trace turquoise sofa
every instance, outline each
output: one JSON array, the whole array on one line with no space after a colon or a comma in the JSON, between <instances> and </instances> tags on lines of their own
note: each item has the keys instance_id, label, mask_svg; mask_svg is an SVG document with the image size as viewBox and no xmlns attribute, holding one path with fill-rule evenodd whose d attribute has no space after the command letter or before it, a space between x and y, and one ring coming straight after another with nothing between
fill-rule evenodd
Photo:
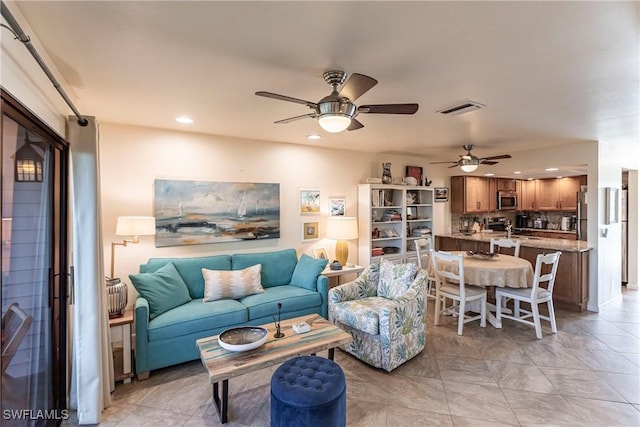
<instances>
[{"instance_id":1,"label":"turquoise sofa","mask_svg":"<svg viewBox=\"0 0 640 427\"><path fill-rule=\"evenodd\" d=\"M200 338L215 335L231 327L268 324L273 322L278 313L277 303L282 303L281 320L315 313L328 318L328 278L319 274L326 264L325 260L311 260L304 254L299 262L295 249L287 249L282 251L184 258L152 258L140 267L140 273L154 273L171 262L187 286L191 300L150 319L149 301L139 295L135 303L136 359L136 372L139 379L149 378L149 371L197 359L200 357L195 341ZM204 289L203 267L210 270L240 270L261 263L261 280L264 292L237 299L225 299L203 303Z\"/></svg>"}]
</instances>

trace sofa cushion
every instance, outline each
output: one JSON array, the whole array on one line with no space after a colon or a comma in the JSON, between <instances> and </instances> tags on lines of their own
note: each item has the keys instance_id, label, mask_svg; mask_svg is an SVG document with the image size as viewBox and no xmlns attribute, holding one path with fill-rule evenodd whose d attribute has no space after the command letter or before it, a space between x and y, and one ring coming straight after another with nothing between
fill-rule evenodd
<instances>
[{"instance_id":1,"label":"sofa cushion","mask_svg":"<svg viewBox=\"0 0 640 427\"><path fill-rule=\"evenodd\" d=\"M199 299L204 297L204 281L201 269L205 268L213 270L231 270L231 256L227 255L221 255L219 256L179 258L155 258L149 259L147 263L140 266L140 273L149 273L157 270L170 262L174 264L177 270L184 280L189 290L189 294L192 299Z\"/></svg>"},{"instance_id":2,"label":"sofa cushion","mask_svg":"<svg viewBox=\"0 0 640 427\"><path fill-rule=\"evenodd\" d=\"M300 287L314 291L316 290L317 279L328 263L328 259L315 259L305 254L302 254L293 272L290 285Z\"/></svg>"},{"instance_id":3,"label":"sofa cushion","mask_svg":"<svg viewBox=\"0 0 640 427\"><path fill-rule=\"evenodd\" d=\"M276 287L266 288L264 293L252 295L241 299L240 302L247 307L248 311L249 320L261 318L266 316L270 317L277 316L278 312L277 304L282 302L282 313L285 313L314 308L322 305L322 298L319 293L298 287L286 285Z\"/></svg>"},{"instance_id":4,"label":"sofa cushion","mask_svg":"<svg viewBox=\"0 0 640 427\"><path fill-rule=\"evenodd\" d=\"M261 270L262 266L258 264L242 270L211 270L204 268L202 269L205 285L204 298L204 302L208 302L223 299L238 299L250 295L264 292L261 282Z\"/></svg>"},{"instance_id":5,"label":"sofa cushion","mask_svg":"<svg viewBox=\"0 0 640 427\"><path fill-rule=\"evenodd\" d=\"M410 287L415 277L417 270L417 264L413 263L406 263L396 264L383 258L380 262L380 276L378 284L378 296L393 299L401 297Z\"/></svg>"},{"instance_id":6,"label":"sofa cushion","mask_svg":"<svg viewBox=\"0 0 640 427\"><path fill-rule=\"evenodd\" d=\"M258 264L262 264L261 279L262 286L266 288L274 286L286 285L290 284L292 275L297 263L297 255L295 249L288 249L280 251L257 253L236 254L232 255L232 270L241 270L250 266Z\"/></svg>"},{"instance_id":7,"label":"sofa cushion","mask_svg":"<svg viewBox=\"0 0 640 427\"><path fill-rule=\"evenodd\" d=\"M128 275L139 294L147 300L149 304L149 317L152 319L171 309L191 301L188 289L184 281L178 272L174 264L170 262L153 273L144 273Z\"/></svg>"},{"instance_id":8,"label":"sofa cushion","mask_svg":"<svg viewBox=\"0 0 640 427\"><path fill-rule=\"evenodd\" d=\"M248 318L246 307L236 300L222 300L204 303L202 299L196 299L160 315L149 323L148 336L150 341L164 340L215 329L221 330L233 326L247 322ZM219 332L211 332L212 335Z\"/></svg>"},{"instance_id":9,"label":"sofa cushion","mask_svg":"<svg viewBox=\"0 0 640 427\"><path fill-rule=\"evenodd\" d=\"M331 310L334 323L338 322L371 335L379 335L379 313L386 308L390 308L395 304L392 300L381 297L369 297L367 298L345 301L333 304Z\"/></svg>"}]
</instances>

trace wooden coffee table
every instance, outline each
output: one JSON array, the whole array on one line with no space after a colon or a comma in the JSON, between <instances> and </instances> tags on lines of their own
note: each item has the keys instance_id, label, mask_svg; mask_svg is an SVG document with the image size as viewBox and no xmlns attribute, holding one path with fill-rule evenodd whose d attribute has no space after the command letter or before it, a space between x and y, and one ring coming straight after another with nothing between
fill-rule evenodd
<instances>
[{"instance_id":1,"label":"wooden coffee table","mask_svg":"<svg viewBox=\"0 0 640 427\"><path fill-rule=\"evenodd\" d=\"M318 315L313 314L281 321L281 331L286 335L282 338L274 339L275 327L273 323L260 326L268 330L268 339L266 343L257 349L244 352L232 352L221 347L218 342L218 335L197 340L196 343L200 351L201 360L208 374L213 387L213 401L216 407L221 423L227 423L228 395L228 383L230 378L278 364L292 357L300 355L314 354L319 351L328 350L329 359L333 360L335 347L352 342L352 336ZM292 329L292 325L307 320L311 325L311 329L308 333L298 334ZM222 382L222 393L220 396L218 385Z\"/></svg>"}]
</instances>

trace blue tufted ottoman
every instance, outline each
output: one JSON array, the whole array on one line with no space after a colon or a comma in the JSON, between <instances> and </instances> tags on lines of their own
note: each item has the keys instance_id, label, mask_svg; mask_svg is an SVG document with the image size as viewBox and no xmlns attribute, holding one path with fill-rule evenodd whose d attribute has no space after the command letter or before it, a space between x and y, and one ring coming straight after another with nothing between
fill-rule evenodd
<instances>
[{"instance_id":1,"label":"blue tufted ottoman","mask_svg":"<svg viewBox=\"0 0 640 427\"><path fill-rule=\"evenodd\" d=\"M274 373L271 379L271 427L291 426L300 427L334 427L346 425L346 386L344 374L340 366L331 360L316 356L301 356L289 360L282 364Z\"/></svg>"}]
</instances>

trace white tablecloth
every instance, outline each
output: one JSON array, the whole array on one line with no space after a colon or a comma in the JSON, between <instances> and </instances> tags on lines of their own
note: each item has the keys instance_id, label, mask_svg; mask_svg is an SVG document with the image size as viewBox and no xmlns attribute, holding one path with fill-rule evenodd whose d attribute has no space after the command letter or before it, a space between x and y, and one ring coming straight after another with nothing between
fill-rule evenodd
<instances>
[{"instance_id":1,"label":"white tablecloth","mask_svg":"<svg viewBox=\"0 0 640 427\"><path fill-rule=\"evenodd\" d=\"M466 252L459 251L452 254L463 254L464 278L466 284L481 286L496 286L501 287L524 288L532 286L533 278L533 268L530 262L522 258L501 254L494 258L490 259L482 259L468 255ZM458 269L457 264L449 263L444 263L443 268L454 273L458 273Z\"/></svg>"}]
</instances>

